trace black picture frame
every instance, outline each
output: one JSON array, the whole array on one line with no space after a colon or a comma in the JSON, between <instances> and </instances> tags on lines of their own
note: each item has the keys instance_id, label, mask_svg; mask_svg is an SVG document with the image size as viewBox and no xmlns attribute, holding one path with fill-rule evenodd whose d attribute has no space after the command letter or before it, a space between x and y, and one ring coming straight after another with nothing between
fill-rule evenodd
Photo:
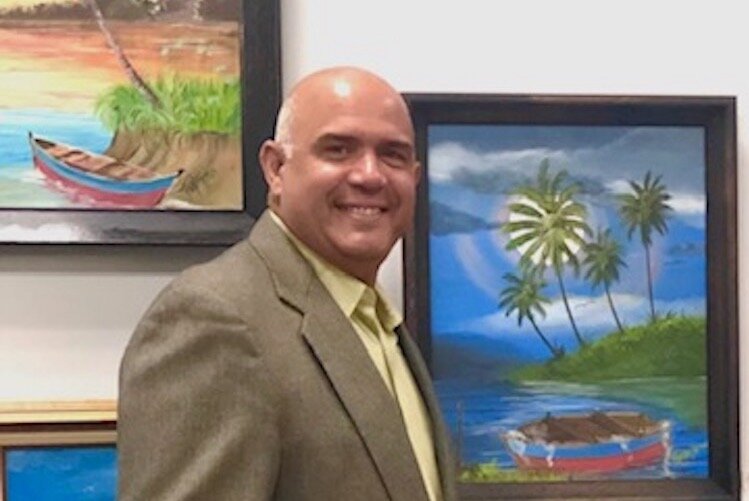
<instances>
[{"instance_id":1,"label":"black picture frame","mask_svg":"<svg viewBox=\"0 0 749 501\"><path fill-rule=\"evenodd\" d=\"M265 139L272 136L274 120L281 98L280 42L280 11L279 0L242 0L243 15L241 62L242 100L242 142L244 207L240 211L124 210L32 209L13 208L0 209L0 244L94 244L165 245L230 245L244 237L266 204L265 196L266 190L257 159L259 147Z\"/></svg>"},{"instance_id":2,"label":"black picture frame","mask_svg":"<svg viewBox=\"0 0 749 501\"><path fill-rule=\"evenodd\" d=\"M429 234L430 226L428 182L429 160L428 128L432 125L449 124L652 125L701 126L706 130L705 138L707 217L707 327L708 399L709 477L705 479L677 479L555 482L549 483L460 483L461 500L510 499L691 499L734 500L740 497L739 453L738 342L736 184L736 105L734 97L521 95L441 94L405 94L413 115L418 153L423 165L422 181L419 188L414 230L405 238L404 255L406 320L431 368L432 348L431 335Z\"/></svg>"}]
</instances>

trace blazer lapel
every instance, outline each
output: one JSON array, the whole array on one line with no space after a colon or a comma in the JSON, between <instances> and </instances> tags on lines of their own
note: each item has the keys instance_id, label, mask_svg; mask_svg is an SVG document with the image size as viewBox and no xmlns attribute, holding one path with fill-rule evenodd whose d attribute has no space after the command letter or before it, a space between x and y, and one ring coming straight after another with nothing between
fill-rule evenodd
<instances>
[{"instance_id":1,"label":"blazer lapel","mask_svg":"<svg viewBox=\"0 0 749 501\"><path fill-rule=\"evenodd\" d=\"M450 436L442 418L441 410L431 382L431 378L417 346L404 326L400 326L397 331L401 348L417 384L432 421L432 428L436 457L440 474L442 488L444 499L448 501L455 498L455 462L450 443Z\"/></svg>"},{"instance_id":2,"label":"blazer lapel","mask_svg":"<svg viewBox=\"0 0 749 501\"><path fill-rule=\"evenodd\" d=\"M392 500L428 501L419 469L398 407L350 323L308 264L278 227L265 213L256 223L250 241L266 262L273 275L276 290L280 298L303 314L301 333L319 363L363 441Z\"/></svg>"},{"instance_id":3,"label":"blazer lapel","mask_svg":"<svg viewBox=\"0 0 749 501\"><path fill-rule=\"evenodd\" d=\"M392 499L415 500L427 500L423 482L398 407L350 324L319 281L315 281L310 288L309 312L305 315L302 327L302 333L321 365L365 444Z\"/></svg>"}]
</instances>

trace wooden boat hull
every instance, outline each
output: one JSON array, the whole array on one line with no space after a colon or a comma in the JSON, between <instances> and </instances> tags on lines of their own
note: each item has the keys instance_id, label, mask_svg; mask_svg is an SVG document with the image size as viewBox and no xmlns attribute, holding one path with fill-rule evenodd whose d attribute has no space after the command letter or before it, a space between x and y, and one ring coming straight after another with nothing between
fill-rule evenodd
<instances>
[{"instance_id":1,"label":"wooden boat hull","mask_svg":"<svg viewBox=\"0 0 749 501\"><path fill-rule=\"evenodd\" d=\"M594 424L608 421L610 426L617 423L617 419L624 420L627 416L614 414L608 417L603 413L594 413L587 416L578 416L550 417L524 425L518 429L509 431L502 436L503 442L519 469L565 473L605 473L646 466L664 461L669 453L670 447L670 425L667 421L655 422L643 416L629 416L630 421L634 419L650 423L645 427L626 430L626 426L618 430L614 429L606 433ZM556 426L556 432L568 432L575 429L576 424L579 435L576 439L556 440L543 436L542 432L550 432L551 427Z\"/></svg>"},{"instance_id":2,"label":"wooden boat hull","mask_svg":"<svg viewBox=\"0 0 749 501\"><path fill-rule=\"evenodd\" d=\"M180 172L165 176L153 177L149 179L128 180L116 179L81 170L52 155L42 147L39 139L29 133L29 138L34 165L49 180L78 196L88 198L105 205L132 208L142 208L153 207L160 202ZM90 154L94 157L101 158L107 157ZM49 143L53 142L44 140Z\"/></svg>"},{"instance_id":3,"label":"wooden boat hull","mask_svg":"<svg viewBox=\"0 0 749 501\"><path fill-rule=\"evenodd\" d=\"M667 441L658 436L635 440L628 443L614 443L560 447L551 447L540 444L528 444L511 438L504 440L517 466L521 469L547 471L562 473L600 473L613 472L633 468L638 468L663 461L668 451Z\"/></svg>"}]
</instances>

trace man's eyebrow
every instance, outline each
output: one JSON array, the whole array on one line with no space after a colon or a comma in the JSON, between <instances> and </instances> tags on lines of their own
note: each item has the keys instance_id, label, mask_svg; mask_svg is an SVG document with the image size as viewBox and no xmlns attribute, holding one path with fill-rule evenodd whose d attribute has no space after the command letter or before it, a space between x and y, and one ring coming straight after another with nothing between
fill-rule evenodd
<instances>
[{"instance_id":1,"label":"man's eyebrow","mask_svg":"<svg viewBox=\"0 0 749 501\"><path fill-rule=\"evenodd\" d=\"M394 139L383 142L386 147L394 148L412 150L414 149L414 145L410 142L405 140L400 140Z\"/></svg>"},{"instance_id":2,"label":"man's eyebrow","mask_svg":"<svg viewBox=\"0 0 749 501\"><path fill-rule=\"evenodd\" d=\"M315 144L327 142L352 142L357 140L354 136L345 134L337 133L324 133L315 140Z\"/></svg>"},{"instance_id":3,"label":"man's eyebrow","mask_svg":"<svg viewBox=\"0 0 749 501\"><path fill-rule=\"evenodd\" d=\"M318 147L322 145L333 143L339 143L354 144L361 141L357 136L343 133L328 132L319 136L313 143L314 147ZM406 153L411 154L415 152L415 146L410 140L394 138L392 139L387 139L378 145L378 149L382 148L400 151Z\"/></svg>"}]
</instances>

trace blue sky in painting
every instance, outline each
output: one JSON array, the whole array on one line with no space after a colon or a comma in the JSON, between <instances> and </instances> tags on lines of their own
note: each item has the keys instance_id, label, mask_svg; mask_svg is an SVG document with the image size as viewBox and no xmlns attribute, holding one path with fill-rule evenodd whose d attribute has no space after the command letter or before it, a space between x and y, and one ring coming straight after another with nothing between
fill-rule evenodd
<instances>
[{"instance_id":1,"label":"blue sky in painting","mask_svg":"<svg viewBox=\"0 0 749 501\"><path fill-rule=\"evenodd\" d=\"M116 450L114 446L87 447L41 447L15 448L7 450L6 459L7 501L113 501L116 496Z\"/></svg>"},{"instance_id":2,"label":"blue sky in painting","mask_svg":"<svg viewBox=\"0 0 749 501\"><path fill-rule=\"evenodd\" d=\"M432 327L434 336L464 334L501 340L523 352L545 355L529 324L518 327L515 316L508 318L497 308L497 297L504 284L501 275L515 269L519 254L504 249L508 239L496 227L508 219L507 202L513 187L533 179L542 160L548 158L552 172L564 169L582 188L579 198L588 209L591 228L609 228L623 246L627 267L622 272L620 281L612 287L615 304L625 324L641 323L648 313L644 249L636 237L630 242L617 214L615 195L629 191L629 179L641 183L647 171L660 176L672 198L667 235L655 235L652 250L656 307L657 311L703 315L705 311L705 218L706 214L704 130L700 127L530 126L436 126L429 127L428 177L433 230L440 225L440 210L472 216L477 225L433 231L430 239L432 293ZM583 335L590 340L614 329L612 316L602 290L595 290L569 271L565 277L573 312ZM551 280L545 292L552 300L538 326L555 341L573 348L571 330L555 281Z\"/></svg>"}]
</instances>

